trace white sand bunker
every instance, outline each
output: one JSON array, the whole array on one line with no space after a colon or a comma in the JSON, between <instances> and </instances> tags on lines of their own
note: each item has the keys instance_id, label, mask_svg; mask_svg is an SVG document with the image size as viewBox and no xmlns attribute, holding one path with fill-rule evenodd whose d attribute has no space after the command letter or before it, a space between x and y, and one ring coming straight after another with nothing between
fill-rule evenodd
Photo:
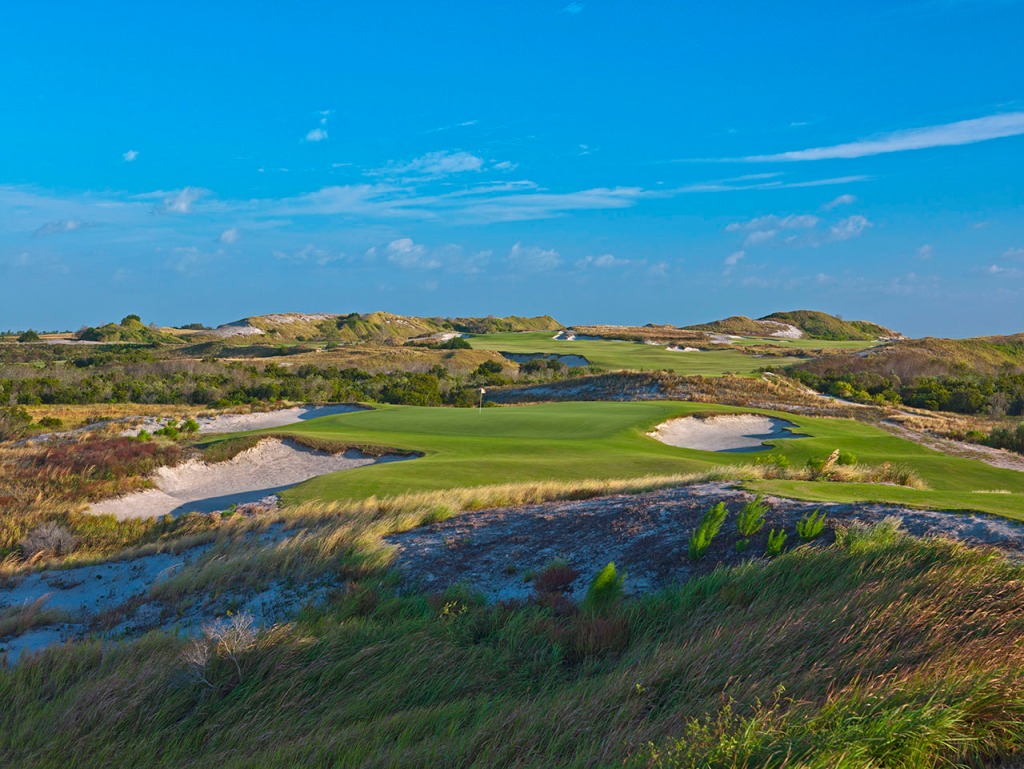
<instances>
[{"instance_id":1,"label":"white sand bunker","mask_svg":"<svg viewBox=\"0 0 1024 769\"><path fill-rule=\"evenodd\" d=\"M190 512L211 512L227 509L230 505L254 502L314 477L382 462L411 458L397 455L374 457L352 450L337 455L310 449L289 440L267 439L227 461L214 463L192 460L175 467L164 467L157 470L152 478L155 488L92 504L87 512L95 514L112 514L120 519L184 514Z\"/></svg>"},{"instance_id":2,"label":"white sand bunker","mask_svg":"<svg viewBox=\"0 0 1024 769\"><path fill-rule=\"evenodd\" d=\"M784 420L753 414L719 415L707 417L689 417L673 419L659 425L649 436L666 444L678 447L708 451L755 451L761 449L765 440L771 439L803 437L791 431L795 425Z\"/></svg>"},{"instance_id":3,"label":"white sand bunker","mask_svg":"<svg viewBox=\"0 0 1024 769\"><path fill-rule=\"evenodd\" d=\"M226 433L269 428L289 425L315 418L364 410L365 407L349 404L317 406L310 405L246 414L225 414L212 417L201 417L197 419L201 434Z\"/></svg>"}]
</instances>

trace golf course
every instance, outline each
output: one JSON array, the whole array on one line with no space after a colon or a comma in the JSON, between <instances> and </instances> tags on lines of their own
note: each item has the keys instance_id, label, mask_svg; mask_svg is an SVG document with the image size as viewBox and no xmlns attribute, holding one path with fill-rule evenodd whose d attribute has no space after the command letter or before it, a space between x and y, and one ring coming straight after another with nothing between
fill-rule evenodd
<instances>
[{"instance_id":1,"label":"golf course","mask_svg":"<svg viewBox=\"0 0 1024 769\"><path fill-rule=\"evenodd\" d=\"M1019 472L993 467L978 461L943 454L892 435L872 425L846 419L808 417L724 406L678 402L573 402L484 409L449 409L382 405L370 410L324 417L259 433L304 437L328 444L371 447L421 453L420 459L372 466L317 477L283 493L285 503L349 500L506 483L626 478L708 472L721 467L736 468L735 475L751 490L816 501L881 502L944 510L970 510L994 513L1016 519L1024 518L1024 476ZM751 453L714 452L668 446L647 436L658 424L680 416L753 412L768 414L790 422L799 437L770 440L764 451ZM859 467L899 466L909 470L921 481L918 488L888 483L846 483L744 475L760 457L771 456L775 464L798 470L812 461L823 461L836 449L852 456Z\"/></svg>"}]
</instances>

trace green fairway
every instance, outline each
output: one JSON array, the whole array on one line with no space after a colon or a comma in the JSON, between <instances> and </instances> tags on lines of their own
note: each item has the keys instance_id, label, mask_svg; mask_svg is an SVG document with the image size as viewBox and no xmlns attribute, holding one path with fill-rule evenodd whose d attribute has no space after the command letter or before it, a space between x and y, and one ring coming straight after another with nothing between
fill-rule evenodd
<instances>
[{"instance_id":1,"label":"green fairway","mask_svg":"<svg viewBox=\"0 0 1024 769\"><path fill-rule=\"evenodd\" d=\"M644 402L640 403L578 402L483 409L464 409L382 406L374 410L327 417L269 431L362 445L373 445L422 452L423 458L357 469L316 478L284 493L286 501L353 499L420 491L528 481L624 478L703 471L721 465L751 464L758 454L695 451L667 446L644 435L655 425L673 416L713 412L748 412L756 410L683 402ZM823 459L836 448L853 453L862 464L901 463L913 468L930 488L922 490L878 484L850 484L788 481L758 481L751 487L797 498L840 501L870 500L944 509L973 509L1024 519L1024 474L938 453L863 423L847 420L774 414L796 424L797 431L810 437L770 441L789 458L792 467L802 467L809 458Z\"/></svg>"},{"instance_id":2,"label":"green fairway","mask_svg":"<svg viewBox=\"0 0 1024 769\"><path fill-rule=\"evenodd\" d=\"M726 349L694 352L669 351L664 346L625 341L595 340L562 341L553 339L552 332L526 332L479 335L467 339L475 349L522 354L538 353L583 356L593 365L610 370L668 370L685 375L720 376L727 373L747 374L769 365L786 365L798 359L790 357L761 358L722 346Z\"/></svg>"}]
</instances>

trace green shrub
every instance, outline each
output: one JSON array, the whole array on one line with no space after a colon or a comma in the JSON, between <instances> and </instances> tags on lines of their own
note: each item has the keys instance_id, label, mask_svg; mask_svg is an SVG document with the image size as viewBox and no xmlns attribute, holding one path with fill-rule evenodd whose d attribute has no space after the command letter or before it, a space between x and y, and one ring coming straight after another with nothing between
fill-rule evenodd
<instances>
[{"instance_id":1,"label":"green shrub","mask_svg":"<svg viewBox=\"0 0 1024 769\"><path fill-rule=\"evenodd\" d=\"M768 505L764 502L764 496L759 494L755 499L746 503L739 513L737 520L737 530L742 537L749 537L761 530L765 522L765 515L769 509Z\"/></svg>"},{"instance_id":2,"label":"green shrub","mask_svg":"<svg viewBox=\"0 0 1024 769\"><path fill-rule=\"evenodd\" d=\"M135 439L141 442L148 442L152 440L152 436L150 432L144 429L141 429Z\"/></svg>"},{"instance_id":3,"label":"green shrub","mask_svg":"<svg viewBox=\"0 0 1024 769\"><path fill-rule=\"evenodd\" d=\"M191 417L182 422L178 429L188 434L193 434L198 433L200 426L198 422L193 418Z\"/></svg>"},{"instance_id":4,"label":"green shrub","mask_svg":"<svg viewBox=\"0 0 1024 769\"><path fill-rule=\"evenodd\" d=\"M825 514L819 509L812 513L803 517L796 525L797 532L801 539L806 542L814 539L820 535L824 529L825 519Z\"/></svg>"},{"instance_id":5,"label":"green shrub","mask_svg":"<svg viewBox=\"0 0 1024 769\"><path fill-rule=\"evenodd\" d=\"M765 555L768 557L776 557L782 552L787 536L783 528L777 531L773 529L769 532Z\"/></svg>"},{"instance_id":6,"label":"green shrub","mask_svg":"<svg viewBox=\"0 0 1024 769\"><path fill-rule=\"evenodd\" d=\"M54 429L63 427L64 423L59 417L47 416L39 419L38 424L43 427Z\"/></svg>"},{"instance_id":7,"label":"green shrub","mask_svg":"<svg viewBox=\"0 0 1024 769\"><path fill-rule=\"evenodd\" d=\"M622 599L625 575L617 573L614 562L609 562L594 578L589 585L587 593L583 603L583 609L595 613L603 612Z\"/></svg>"},{"instance_id":8,"label":"green shrub","mask_svg":"<svg viewBox=\"0 0 1024 769\"><path fill-rule=\"evenodd\" d=\"M839 454L836 461L836 465L847 466L857 465L857 457L853 454L844 450L840 450Z\"/></svg>"},{"instance_id":9,"label":"green shrub","mask_svg":"<svg viewBox=\"0 0 1024 769\"><path fill-rule=\"evenodd\" d=\"M180 432L177 425L173 421L168 423L158 430L154 431L154 434L162 436L172 440L177 440L180 436Z\"/></svg>"},{"instance_id":10,"label":"green shrub","mask_svg":"<svg viewBox=\"0 0 1024 769\"><path fill-rule=\"evenodd\" d=\"M736 542L736 549L737 553L742 553L746 551L750 544L750 539L741 539Z\"/></svg>"},{"instance_id":11,"label":"green shrub","mask_svg":"<svg viewBox=\"0 0 1024 769\"><path fill-rule=\"evenodd\" d=\"M697 560L704 555L724 523L728 512L723 502L719 502L708 510L704 515L698 527L691 536L688 545L688 552L691 560Z\"/></svg>"},{"instance_id":12,"label":"green shrub","mask_svg":"<svg viewBox=\"0 0 1024 769\"><path fill-rule=\"evenodd\" d=\"M21 343L32 342L36 342L40 341L40 337L38 333L32 329L28 329L20 334L17 338L17 341Z\"/></svg>"}]
</instances>

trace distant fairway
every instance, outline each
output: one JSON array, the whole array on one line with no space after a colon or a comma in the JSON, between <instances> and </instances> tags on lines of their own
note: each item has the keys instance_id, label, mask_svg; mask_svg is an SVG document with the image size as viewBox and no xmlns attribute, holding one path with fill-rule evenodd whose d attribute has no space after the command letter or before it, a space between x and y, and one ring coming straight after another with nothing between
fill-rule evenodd
<instances>
[{"instance_id":1,"label":"distant fairway","mask_svg":"<svg viewBox=\"0 0 1024 769\"><path fill-rule=\"evenodd\" d=\"M479 335L467 339L474 349L524 354L535 353L583 356L594 365L607 370L667 370L686 375L720 376L726 374L749 374L768 365L786 365L799 360L791 357L779 357L761 358L739 352L723 345L721 350L690 352L669 351L663 346L624 341L595 340L562 341L553 339L552 332L528 332Z\"/></svg>"},{"instance_id":2,"label":"distant fairway","mask_svg":"<svg viewBox=\"0 0 1024 769\"><path fill-rule=\"evenodd\" d=\"M616 403L587 402L476 409L381 406L374 410L322 418L266 432L300 435L354 444L373 445L423 452L424 456L413 461L365 467L314 479L284 493L286 501L353 499L413 492L525 481L625 478L701 471L724 465L750 464L758 454L708 452L671 447L647 437L646 432L665 419L694 413L759 411L722 406L675 402ZM862 464L901 463L913 468L928 485L927 491L886 485L758 480L749 487L790 497L827 501L877 501L921 507L986 511L1024 520L1024 474L971 460L944 455L857 421L807 417L760 411L790 421L808 438L775 440L776 449L789 457L792 467L800 467L810 458L823 458L837 448L853 453Z\"/></svg>"}]
</instances>

